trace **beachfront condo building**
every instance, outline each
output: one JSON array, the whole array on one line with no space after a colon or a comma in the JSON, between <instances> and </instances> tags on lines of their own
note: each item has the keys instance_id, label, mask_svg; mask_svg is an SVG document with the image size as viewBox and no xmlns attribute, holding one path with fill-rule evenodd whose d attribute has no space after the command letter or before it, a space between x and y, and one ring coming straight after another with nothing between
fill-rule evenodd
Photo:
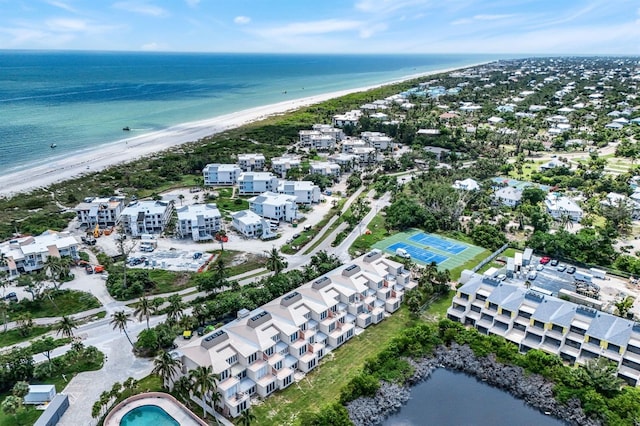
<instances>
[{"instance_id":1,"label":"beachfront condo building","mask_svg":"<svg viewBox=\"0 0 640 426\"><path fill-rule=\"evenodd\" d=\"M75 208L79 225L91 229L98 225L102 229L115 226L124 207L125 196L113 196L111 197L89 197L84 199L82 203L78 204Z\"/></svg>"},{"instance_id":2,"label":"beachfront condo building","mask_svg":"<svg viewBox=\"0 0 640 426\"><path fill-rule=\"evenodd\" d=\"M344 130L332 126L327 124L314 124L312 127L313 130L320 131L322 134L330 136L337 142L339 142L345 138Z\"/></svg>"},{"instance_id":3,"label":"beachfront condo building","mask_svg":"<svg viewBox=\"0 0 640 426\"><path fill-rule=\"evenodd\" d=\"M259 171L263 171L265 167L266 160L264 154L254 153L250 153L246 154L238 154L237 158L238 160L238 165L244 172Z\"/></svg>"},{"instance_id":4,"label":"beachfront condo building","mask_svg":"<svg viewBox=\"0 0 640 426\"><path fill-rule=\"evenodd\" d=\"M238 191L239 195L257 195L269 191L276 191L278 186L279 181L276 176L269 172L244 172L238 178Z\"/></svg>"},{"instance_id":5,"label":"beachfront condo building","mask_svg":"<svg viewBox=\"0 0 640 426\"><path fill-rule=\"evenodd\" d=\"M234 164L207 164L203 170L204 186L216 186L235 185L242 171L240 167Z\"/></svg>"},{"instance_id":6,"label":"beachfront condo building","mask_svg":"<svg viewBox=\"0 0 640 426\"><path fill-rule=\"evenodd\" d=\"M341 152L347 154L352 153L354 148L363 148L368 146L366 142L365 143L362 139L354 138L350 138L342 141L341 148Z\"/></svg>"},{"instance_id":7,"label":"beachfront condo building","mask_svg":"<svg viewBox=\"0 0 640 426\"><path fill-rule=\"evenodd\" d=\"M375 132L365 131L367 132L362 132L360 136L365 143L369 146L379 151L385 151L390 150L394 148L393 138L390 137L383 133L379 132Z\"/></svg>"},{"instance_id":8,"label":"beachfront condo building","mask_svg":"<svg viewBox=\"0 0 640 426\"><path fill-rule=\"evenodd\" d=\"M447 313L449 319L474 327L483 334L492 334L500 336L517 345L522 353L535 348L558 355L568 362L584 365L588 360L599 357L603 357L616 364L619 376L635 387L640 383L640 324L585 306L566 301L549 295L542 291L509 284L499 280L474 274L457 292Z\"/></svg>"},{"instance_id":9,"label":"beachfront condo building","mask_svg":"<svg viewBox=\"0 0 640 426\"><path fill-rule=\"evenodd\" d=\"M341 169L339 165L331 162L316 161L310 163L310 174L318 174L330 177L335 180L339 179L341 173Z\"/></svg>"},{"instance_id":10,"label":"beachfront condo building","mask_svg":"<svg viewBox=\"0 0 640 426\"><path fill-rule=\"evenodd\" d=\"M340 166L341 172L348 172L352 171L356 169L359 163L358 156L352 154L339 153L328 156L328 160L331 162L336 164Z\"/></svg>"},{"instance_id":11,"label":"beachfront condo building","mask_svg":"<svg viewBox=\"0 0 640 426\"><path fill-rule=\"evenodd\" d=\"M221 229L222 221L222 215L215 204L196 204L181 207L177 209L177 233L182 238L191 237L195 242L213 240L217 232Z\"/></svg>"},{"instance_id":12,"label":"beachfront condo building","mask_svg":"<svg viewBox=\"0 0 640 426\"><path fill-rule=\"evenodd\" d=\"M332 117L332 125L341 128L347 126L351 126L356 127L359 123L359 121L362 116L362 111L358 110L353 110L342 114L337 114Z\"/></svg>"},{"instance_id":13,"label":"beachfront condo building","mask_svg":"<svg viewBox=\"0 0 640 426\"><path fill-rule=\"evenodd\" d=\"M282 178L286 178L288 171L292 169L299 169L301 166L301 156L287 154L280 157L273 157L271 160L271 166L273 173L281 177Z\"/></svg>"},{"instance_id":14,"label":"beachfront condo building","mask_svg":"<svg viewBox=\"0 0 640 426\"><path fill-rule=\"evenodd\" d=\"M279 223L280 221L291 222L297 218L298 212L298 207L296 201L296 196L270 192L265 192L248 200L250 210L263 218L271 220L275 223Z\"/></svg>"},{"instance_id":15,"label":"beachfront condo building","mask_svg":"<svg viewBox=\"0 0 640 426\"><path fill-rule=\"evenodd\" d=\"M321 192L319 186L310 181L280 181L278 188L278 193L295 197L298 204L310 205L319 202L321 197Z\"/></svg>"},{"instance_id":16,"label":"beachfront condo building","mask_svg":"<svg viewBox=\"0 0 640 426\"><path fill-rule=\"evenodd\" d=\"M134 237L139 237L145 234L158 234L163 232L171 217L173 210L173 204L165 201L156 201L147 200L143 201L137 201L130 203L122 212L120 219L126 233Z\"/></svg>"},{"instance_id":17,"label":"beachfront condo building","mask_svg":"<svg viewBox=\"0 0 640 426\"><path fill-rule=\"evenodd\" d=\"M252 311L240 310L236 319L217 330L174 351L174 355L182 359L182 370L174 380L200 366L211 367L219 377L217 388L221 395L218 405L225 415L235 418L253 405L252 396L264 398L278 390L285 389L317 367L323 358L368 326L379 323L399 308L406 291L416 286L402 264L388 259L377 249L365 255ZM194 396L194 401L201 402Z\"/></svg>"},{"instance_id":18,"label":"beachfront condo building","mask_svg":"<svg viewBox=\"0 0 640 426\"><path fill-rule=\"evenodd\" d=\"M40 235L17 238L10 240L0 244L0 251L6 261L6 265L0 265L0 271L6 271L10 280L22 274L40 270L45 267L45 263L50 256L59 257L69 257L73 259L78 259L78 241L68 233L62 232L46 231Z\"/></svg>"},{"instance_id":19,"label":"beachfront condo building","mask_svg":"<svg viewBox=\"0 0 640 426\"><path fill-rule=\"evenodd\" d=\"M265 239L277 236L271 229L271 223L250 210L243 210L231 214L232 218L232 227L243 236L247 238L258 238Z\"/></svg>"}]
</instances>

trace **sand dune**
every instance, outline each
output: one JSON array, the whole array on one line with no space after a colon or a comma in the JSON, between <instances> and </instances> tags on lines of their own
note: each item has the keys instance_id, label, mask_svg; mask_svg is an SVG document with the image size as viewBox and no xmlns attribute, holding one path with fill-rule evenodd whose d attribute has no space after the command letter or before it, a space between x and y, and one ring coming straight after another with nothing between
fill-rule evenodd
<instances>
[{"instance_id":1,"label":"sand dune","mask_svg":"<svg viewBox=\"0 0 640 426\"><path fill-rule=\"evenodd\" d=\"M184 143L196 141L202 138L267 117L349 94L383 86L381 84L367 87L339 91L252 108L204 120L182 124L159 131L152 132L96 147L65 158L53 160L49 163L1 176L0 181L0 196L12 196L23 192L27 192L104 169L110 166L126 162L153 154ZM414 75L386 84L391 84L410 79L443 72L450 72L458 67Z\"/></svg>"}]
</instances>

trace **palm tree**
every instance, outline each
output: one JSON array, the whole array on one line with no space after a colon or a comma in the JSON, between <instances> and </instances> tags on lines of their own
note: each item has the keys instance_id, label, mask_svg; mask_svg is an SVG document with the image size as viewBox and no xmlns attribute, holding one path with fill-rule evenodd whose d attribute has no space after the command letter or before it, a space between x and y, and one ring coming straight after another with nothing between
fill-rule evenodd
<instances>
[{"instance_id":1,"label":"palm tree","mask_svg":"<svg viewBox=\"0 0 640 426\"><path fill-rule=\"evenodd\" d=\"M123 332L132 346L134 346L127 332L127 324L130 320L127 314L123 311L118 311L112 314L112 319L110 322L113 326L114 331L116 328Z\"/></svg>"},{"instance_id":2,"label":"palm tree","mask_svg":"<svg viewBox=\"0 0 640 426\"><path fill-rule=\"evenodd\" d=\"M256 415L251 412L251 408L247 408L247 409L243 411L239 421L238 420L238 424L241 426L251 426L251 425L256 419Z\"/></svg>"},{"instance_id":3,"label":"palm tree","mask_svg":"<svg viewBox=\"0 0 640 426\"><path fill-rule=\"evenodd\" d=\"M168 297L169 306L167 308L167 323L175 324L183 315L183 309L185 308L185 304L182 301L182 297L178 294L174 294Z\"/></svg>"},{"instance_id":4,"label":"palm tree","mask_svg":"<svg viewBox=\"0 0 640 426\"><path fill-rule=\"evenodd\" d=\"M161 350L154 360L154 367L152 372L159 375L163 381L163 385L169 390L169 385L174 377L178 374L178 370L181 368L182 364L180 360L171 356L171 354L163 350Z\"/></svg>"},{"instance_id":5,"label":"palm tree","mask_svg":"<svg viewBox=\"0 0 640 426\"><path fill-rule=\"evenodd\" d=\"M44 269L48 272L55 289L58 289L58 284L57 282L60 276L61 272L61 267L60 258L53 256L48 256L44 264Z\"/></svg>"},{"instance_id":6,"label":"palm tree","mask_svg":"<svg viewBox=\"0 0 640 426\"><path fill-rule=\"evenodd\" d=\"M0 300L0 316L2 317L3 323L3 328L4 328L3 332L6 333L7 329L7 323L8 303L4 300Z\"/></svg>"},{"instance_id":7,"label":"palm tree","mask_svg":"<svg viewBox=\"0 0 640 426\"><path fill-rule=\"evenodd\" d=\"M214 374L211 366L199 366L195 369L190 371L190 377L192 381L194 393L202 400L203 416L206 419L206 398L209 393L217 394L217 380L219 379L218 375Z\"/></svg>"},{"instance_id":8,"label":"palm tree","mask_svg":"<svg viewBox=\"0 0 640 426\"><path fill-rule=\"evenodd\" d=\"M183 205L183 201L185 198L186 197L182 194L179 194L178 197L179 201L180 199L181 205L181 206Z\"/></svg>"},{"instance_id":9,"label":"palm tree","mask_svg":"<svg viewBox=\"0 0 640 426\"><path fill-rule=\"evenodd\" d=\"M134 312L134 314L140 322L144 318L146 318L147 329L149 329L149 319L151 315L153 308L151 303L149 299L145 297L141 297L138 302L138 304Z\"/></svg>"},{"instance_id":10,"label":"palm tree","mask_svg":"<svg viewBox=\"0 0 640 426\"><path fill-rule=\"evenodd\" d=\"M274 272L274 275L278 275L287 265L287 263L284 259L279 253L277 248L274 246L270 251L266 253L268 257L266 265L266 268Z\"/></svg>"},{"instance_id":11,"label":"palm tree","mask_svg":"<svg viewBox=\"0 0 640 426\"><path fill-rule=\"evenodd\" d=\"M65 337L72 338L74 337L74 329L77 329L77 324L75 320L69 316L63 316L59 322L55 326L57 333L55 334L61 334Z\"/></svg>"},{"instance_id":12,"label":"palm tree","mask_svg":"<svg viewBox=\"0 0 640 426\"><path fill-rule=\"evenodd\" d=\"M17 327L21 335L25 337L29 335L34 325L34 321L30 312L26 312L19 315L16 320Z\"/></svg>"},{"instance_id":13,"label":"palm tree","mask_svg":"<svg viewBox=\"0 0 640 426\"><path fill-rule=\"evenodd\" d=\"M173 384L173 393L179 397L184 403L188 400L190 393L190 389L192 385L187 376L182 376L176 380Z\"/></svg>"}]
</instances>

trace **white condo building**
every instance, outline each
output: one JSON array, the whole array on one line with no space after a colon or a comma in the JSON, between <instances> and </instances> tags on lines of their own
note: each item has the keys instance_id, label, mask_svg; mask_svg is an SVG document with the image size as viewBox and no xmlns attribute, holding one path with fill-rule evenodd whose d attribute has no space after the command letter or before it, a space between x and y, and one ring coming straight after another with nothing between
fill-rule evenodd
<instances>
[{"instance_id":1,"label":"white condo building","mask_svg":"<svg viewBox=\"0 0 640 426\"><path fill-rule=\"evenodd\" d=\"M281 177L282 178L286 178L287 172L292 169L301 167L301 157L296 155L285 155L280 157L273 157L271 160L271 166L273 173Z\"/></svg>"},{"instance_id":2,"label":"white condo building","mask_svg":"<svg viewBox=\"0 0 640 426\"><path fill-rule=\"evenodd\" d=\"M393 139L385 134L380 132L362 132L360 136L365 143L369 146L379 151L388 150L393 148Z\"/></svg>"},{"instance_id":3,"label":"white condo building","mask_svg":"<svg viewBox=\"0 0 640 426\"><path fill-rule=\"evenodd\" d=\"M324 176L328 176L334 179L338 179L341 174L341 169L339 165L331 162L325 162L320 161L316 162L310 162L310 174L319 174Z\"/></svg>"},{"instance_id":4,"label":"white condo building","mask_svg":"<svg viewBox=\"0 0 640 426\"><path fill-rule=\"evenodd\" d=\"M221 229L222 217L220 212L215 204L195 204L181 207L177 209L177 232L179 236L183 238L190 237L196 242L201 241L205 241L214 239L216 233Z\"/></svg>"},{"instance_id":5,"label":"white condo building","mask_svg":"<svg viewBox=\"0 0 640 426\"><path fill-rule=\"evenodd\" d=\"M263 171L265 167L265 157L263 154L255 153L251 153L247 154L238 154L238 165L244 172L257 171Z\"/></svg>"},{"instance_id":6,"label":"white condo building","mask_svg":"<svg viewBox=\"0 0 640 426\"><path fill-rule=\"evenodd\" d=\"M311 181L280 181L278 188L278 193L296 197L296 202L299 204L309 205L313 203L317 203L320 201L321 193L320 188Z\"/></svg>"},{"instance_id":7,"label":"white condo building","mask_svg":"<svg viewBox=\"0 0 640 426\"><path fill-rule=\"evenodd\" d=\"M235 185L242 171L240 167L234 164L207 164L203 170L204 185L209 186Z\"/></svg>"},{"instance_id":8,"label":"white condo building","mask_svg":"<svg viewBox=\"0 0 640 426\"><path fill-rule=\"evenodd\" d=\"M632 385L637 386L640 382L640 324L603 312L554 297L525 287L512 285L496 279L474 274L457 292L447 313L449 319L474 327L481 333L501 336L517 345L522 353L536 348L558 355L567 361L583 365L590 359L604 357L617 365L618 375Z\"/></svg>"},{"instance_id":9,"label":"white condo building","mask_svg":"<svg viewBox=\"0 0 640 426\"><path fill-rule=\"evenodd\" d=\"M84 199L82 203L78 204L75 209L80 226L85 226L92 229L97 225L102 229L115 226L124 207L124 196L114 196L110 197L89 197Z\"/></svg>"},{"instance_id":10,"label":"white condo building","mask_svg":"<svg viewBox=\"0 0 640 426\"><path fill-rule=\"evenodd\" d=\"M328 159L332 162L340 166L342 172L346 172L354 170L359 164L359 160L357 155L352 154L340 153L329 155Z\"/></svg>"},{"instance_id":11,"label":"white condo building","mask_svg":"<svg viewBox=\"0 0 640 426\"><path fill-rule=\"evenodd\" d=\"M279 180L276 176L269 172L245 172L240 175L238 179L238 189L239 195L251 195L260 194L264 192L277 190Z\"/></svg>"},{"instance_id":12,"label":"white condo building","mask_svg":"<svg viewBox=\"0 0 640 426\"><path fill-rule=\"evenodd\" d=\"M277 222L283 221L290 222L297 218L298 209L295 196L282 194L271 192L265 192L260 195L249 199L249 206L251 211L264 218Z\"/></svg>"},{"instance_id":13,"label":"white condo building","mask_svg":"<svg viewBox=\"0 0 640 426\"><path fill-rule=\"evenodd\" d=\"M157 234L162 232L167 225L171 217L173 210L173 204L163 201L154 201L146 200L144 201L136 201L131 203L122 211L120 220L124 228L125 232L135 237L141 236L143 234Z\"/></svg>"},{"instance_id":14,"label":"white condo building","mask_svg":"<svg viewBox=\"0 0 640 426\"><path fill-rule=\"evenodd\" d=\"M353 110L343 114L337 114L332 117L332 123L334 127L356 126L359 124L359 120L362 115L362 111L358 110Z\"/></svg>"},{"instance_id":15,"label":"white condo building","mask_svg":"<svg viewBox=\"0 0 640 426\"><path fill-rule=\"evenodd\" d=\"M405 291L415 287L403 265L388 259L377 249L252 311L242 310L238 312L238 318L204 337L195 339L176 351L181 358L183 367L176 380L199 366L211 367L219 379L216 387L222 396L218 406L226 416L235 418L251 407L253 396L265 397L292 384L295 377L314 370L325 356L351 339L358 330L380 322L400 307Z\"/></svg>"},{"instance_id":16,"label":"white condo building","mask_svg":"<svg viewBox=\"0 0 640 426\"><path fill-rule=\"evenodd\" d=\"M265 239L277 235L271 232L271 224L263 218L250 210L243 210L231 214L232 218L232 226L234 229L245 237L250 238L260 238Z\"/></svg>"},{"instance_id":17,"label":"white condo building","mask_svg":"<svg viewBox=\"0 0 640 426\"><path fill-rule=\"evenodd\" d=\"M546 210L554 219L559 220L564 216L569 216L573 222L580 222L583 215L583 210L571 199L558 193L549 193L545 199Z\"/></svg>"},{"instance_id":18,"label":"white condo building","mask_svg":"<svg viewBox=\"0 0 640 426\"><path fill-rule=\"evenodd\" d=\"M47 231L40 235L17 238L4 242L0 244L0 251L6 260L6 266L0 266L0 270L8 273L9 279L16 277L23 273L27 273L42 269L48 257L52 256L60 258L65 257L78 258L78 241L68 233L62 232Z\"/></svg>"}]
</instances>

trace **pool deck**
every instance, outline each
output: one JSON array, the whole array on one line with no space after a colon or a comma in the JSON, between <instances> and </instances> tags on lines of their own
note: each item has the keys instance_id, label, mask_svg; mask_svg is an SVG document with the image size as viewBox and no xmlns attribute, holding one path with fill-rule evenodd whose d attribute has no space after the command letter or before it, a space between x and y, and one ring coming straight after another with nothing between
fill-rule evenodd
<instances>
[{"instance_id":1,"label":"pool deck","mask_svg":"<svg viewBox=\"0 0 640 426\"><path fill-rule=\"evenodd\" d=\"M104 426L119 426L122 419L126 414L135 408L147 405L153 405L161 408L182 426L207 426L207 423L203 421L172 396L168 394L160 392L148 392L142 394L134 395L126 399L117 405L107 416L104 422Z\"/></svg>"}]
</instances>

